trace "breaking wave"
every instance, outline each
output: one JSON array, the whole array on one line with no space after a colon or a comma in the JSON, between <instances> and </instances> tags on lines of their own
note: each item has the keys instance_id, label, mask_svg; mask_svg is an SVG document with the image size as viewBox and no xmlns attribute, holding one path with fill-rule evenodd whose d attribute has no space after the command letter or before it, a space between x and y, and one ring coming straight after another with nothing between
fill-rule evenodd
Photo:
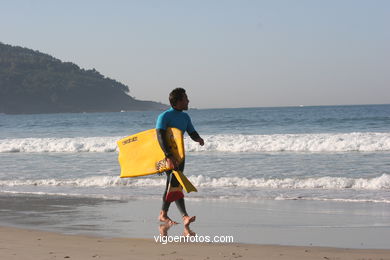
<instances>
[{"instance_id":1,"label":"breaking wave","mask_svg":"<svg viewBox=\"0 0 390 260\"><path fill-rule=\"evenodd\" d=\"M372 178L357 178L335 177L299 178L286 178L282 179L276 178L269 179L263 178L226 177L214 178L201 175L189 177L190 181L197 187L221 188L226 187L249 188L293 189L334 189L338 190L343 189L372 190L390 190L390 174L382 174L381 176ZM92 177L69 179L51 179L29 180L0 180L0 186L4 187L27 186L60 186L83 187L98 187L105 188L109 187L132 186L141 187L160 186L164 186L166 181L164 177L158 178L121 178L114 176L90 176Z\"/></svg>"},{"instance_id":2,"label":"breaking wave","mask_svg":"<svg viewBox=\"0 0 390 260\"><path fill-rule=\"evenodd\" d=\"M341 133L337 134L329 133L321 134L284 134L262 135L209 135L203 136L206 144L202 147L191 141L187 136L185 143L187 152L201 152L205 151L218 152L281 152L285 151L296 152L349 152L353 151L364 152L390 151L390 133ZM73 153L82 152L118 152L116 141L123 137L77 137L75 138L32 138L10 139L0 139L0 153L34 153L57 152Z\"/></svg>"},{"instance_id":3,"label":"breaking wave","mask_svg":"<svg viewBox=\"0 0 390 260\"><path fill-rule=\"evenodd\" d=\"M57 152L67 152L71 153L80 152L113 152L117 151L116 141L121 138L117 137L78 137L74 138L33 138L11 139L0 139L0 153L34 153Z\"/></svg>"}]
</instances>

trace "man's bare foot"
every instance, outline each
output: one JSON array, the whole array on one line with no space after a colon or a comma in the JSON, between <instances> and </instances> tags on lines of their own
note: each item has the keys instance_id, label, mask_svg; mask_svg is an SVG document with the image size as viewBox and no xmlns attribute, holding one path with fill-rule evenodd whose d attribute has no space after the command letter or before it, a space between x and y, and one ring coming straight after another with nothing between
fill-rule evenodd
<instances>
[{"instance_id":1,"label":"man's bare foot","mask_svg":"<svg viewBox=\"0 0 390 260\"><path fill-rule=\"evenodd\" d=\"M184 226L188 226L188 225L196 220L196 216L191 216L193 217L187 216L183 216L183 222Z\"/></svg>"},{"instance_id":2,"label":"man's bare foot","mask_svg":"<svg viewBox=\"0 0 390 260\"><path fill-rule=\"evenodd\" d=\"M178 224L178 222L172 220L167 216L164 217L160 216L159 219L160 222L164 222L170 225Z\"/></svg>"},{"instance_id":3,"label":"man's bare foot","mask_svg":"<svg viewBox=\"0 0 390 260\"><path fill-rule=\"evenodd\" d=\"M167 216L167 212L163 211L161 211L158 219L159 219L160 222L164 222L171 225L176 224L178 224L178 222L172 220Z\"/></svg>"}]
</instances>

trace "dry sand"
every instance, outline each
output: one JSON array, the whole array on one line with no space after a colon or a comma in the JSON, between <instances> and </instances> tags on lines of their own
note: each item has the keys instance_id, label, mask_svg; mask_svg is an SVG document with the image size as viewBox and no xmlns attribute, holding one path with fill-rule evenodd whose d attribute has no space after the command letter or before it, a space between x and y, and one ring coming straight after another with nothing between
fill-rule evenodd
<instances>
[{"instance_id":1,"label":"dry sand","mask_svg":"<svg viewBox=\"0 0 390 260\"><path fill-rule=\"evenodd\" d=\"M319 247L305 247L239 244L183 243L169 243L165 245L156 242L152 239L114 238L108 238L84 236L80 235L68 235L56 233L8 227L0 227L0 259L9 260L16 259L20 260L29 259L39 260L50 259L169 259L246 259L355 259L363 260L364 259L390 259L390 250L343 249Z\"/></svg>"}]
</instances>

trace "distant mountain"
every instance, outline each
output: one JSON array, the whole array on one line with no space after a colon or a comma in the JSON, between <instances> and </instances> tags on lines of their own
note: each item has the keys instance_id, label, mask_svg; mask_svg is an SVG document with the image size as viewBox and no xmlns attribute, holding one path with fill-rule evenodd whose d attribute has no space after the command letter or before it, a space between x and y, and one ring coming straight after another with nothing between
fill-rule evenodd
<instances>
[{"instance_id":1,"label":"distant mountain","mask_svg":"<svg viewBox=\"0 0 390 260\"><path fill-rule=\"evenodd\" d=\"M128 95L129 89L126 85L102 75L94 69L90 70L85 70L80 68L75 64L68 62L64 62L49 55L40 52L25 48L7 45L0 42L0 113L15 114L54 113L81 112L107 112L141 110L160 110L165 109L169 106L157 102L137 100Z\"/></svg>"}]
</instances>

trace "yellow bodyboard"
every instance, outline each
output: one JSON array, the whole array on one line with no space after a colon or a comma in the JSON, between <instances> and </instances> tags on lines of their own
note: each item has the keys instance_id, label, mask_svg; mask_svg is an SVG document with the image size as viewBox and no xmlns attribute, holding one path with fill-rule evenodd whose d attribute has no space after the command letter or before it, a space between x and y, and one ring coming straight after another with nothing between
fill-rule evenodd
<instances>
[{"instance_id":1,"label":"yellow bodyboard","mask_svg":"<svg viewBox=\"0 0 390 260\"><path fill-rule=\"evenodd\" d=\"M121 172L120 176L121 178L142 176L164 172L171 169L167 167L165 155L162 150L158 141L156 129L150 129L122 139L117 142L119 153L118 159L121 167ZM174 157L180 163L184 160L185 156L183 135L182 131L176 128L167 128L167 142ZM181 185L187 192L196 191L196 189L184 175L181 173L173 172Z\"/></svg>"},{"instance_id":2,"label":"yellow bodyboard","mask_svg":"<svg viewBox=\"0 0 390 260\"><path fill-rule=\"evenodd\" d=\"M165 155L161 148L157 138L157 129L151 129L131 136L126 137L118 141L117 143L119 150L118 160L121 167L121 178L143 176L171 170L167 165ZM184 151L184 143L182 131L176 128L167 128L167 142L172 153L176 159L180 164L184 159L185 154ZM186 192L197 191L197 190L182 172L173 170L173 173Z\"/></svg>"},{"instance_id":3,"label":"yellow bodyboard","mask_svg":"<svg viewBox=\"0 0 390 260\"><path fill-rule=\"evenodd\" d=\"M180 171L173 170L173 174L174 174L176 178L187 193L192 192L197 192L197 190L184 174Z\"/></svg>"},{"instance_id":4,"label":"yellow bodyboard","mask_svg":"<svg viewBox=\"0 0 390 260\"><path fill-rule=\"evenodd\" d=\"M117 142L119 149L119 154L118 158L121 168L121 178L128 177L134 177L147 175L164 172L165 171L170 170L166 164L166 159L158 141L156 129L150 129L122 139ZM173 128L167 128L167 143L170 147L171 152L178 162L182 162L184 158L184 150L183 135L180 129Z\"/></svg>"}]
</instances>

